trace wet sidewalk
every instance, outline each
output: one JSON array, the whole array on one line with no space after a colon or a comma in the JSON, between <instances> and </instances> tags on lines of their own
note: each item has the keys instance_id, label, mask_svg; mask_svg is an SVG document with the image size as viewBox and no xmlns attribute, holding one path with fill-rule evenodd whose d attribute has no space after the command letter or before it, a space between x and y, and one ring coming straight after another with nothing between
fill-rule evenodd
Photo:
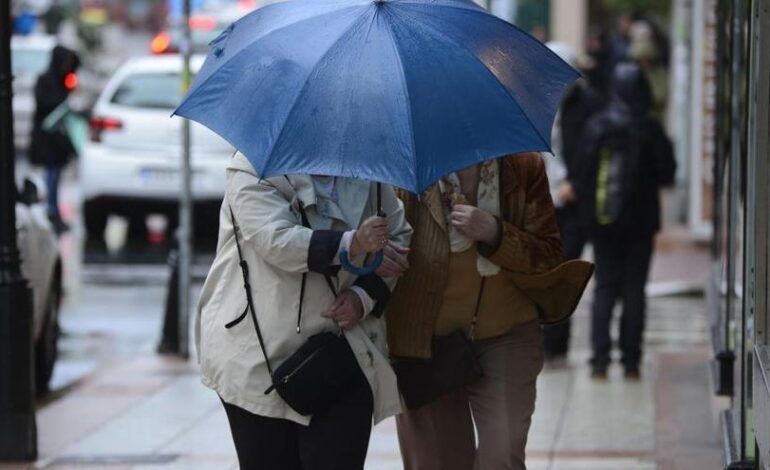
<instances>
[{"instance_id":1,"label":"wet sidewalk","mask_svg":"<svg viewBox=\"0 0 770 470\"><path fill-rule=\"evenodd\" d=\"M567 365L546 368L539 378L537 407L528 445L528 467L532 469L720 469L721 455L718 444L717 411L724 404L713 398L707 365L711 356L705 303L700 295L651 297L641 381L624 381L619 365L612 365L609 380L600 384L589 380L589 349L588 338L590 297L584 300L574 318L572 347ZM215 394L200 384L196 363L159 357L147 352L127 358L123 355L81 380L37 410L40 458L35 464L0 465L0 469L50 468L58 469L237 469L237 465L224 412ZM653 270L652 290L665 291L677 286L672 270L691 273L691 280L705 274L701 269L705 262L702 250L671 243L664 236ZM390 419L374 429L366 470L401 469L394 421Z\"/></svg>"}]
</instances>

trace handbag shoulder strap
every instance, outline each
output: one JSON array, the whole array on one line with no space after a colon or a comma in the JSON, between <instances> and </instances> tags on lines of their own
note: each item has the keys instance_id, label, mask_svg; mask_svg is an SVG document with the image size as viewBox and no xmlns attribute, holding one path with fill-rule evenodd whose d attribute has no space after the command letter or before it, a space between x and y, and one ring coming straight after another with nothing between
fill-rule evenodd
<instances>
[{"instance_id":1,"label":"handbag shoulder strap","mask_svg":"<svg viewBox=\"0 0 770 470\"><path fill-rule=\"evenodd\" d=\"M248 265L243 256L241 247L239 241L239 229L231 206L229 206L230 215L233 227L235 241L244 283L244 288L247 301L247 307L254 325L260 346L262 352L270 375L272 378L273 371L266 349L262 333L256 316L249 279L249 274ZM304 277L303 279L303 292L304 290Z\"/></svg>"},{"instance_id":2,"label":"handbag shoulder strap","mask_svg":"<svg viewBox=\"0 0 770 470\"><path fill-rule=\"evenodd\" d=\"M473 315L469 331L469 339L474 340L475 330L477 322L485 285L486 277L482 276L481 279L481 283L477 297L475 305L474 315Z\"/></svg>"},{"instance_id":3,"label":"handbag shoulder strap","mask_svg":"<svg viewBox=\"0 0 770 470\"><path fill-rule=\"evenodd\" d=\"M231 206L229 206L230 214L235 236L236 245L242 271L243 271L245 288L249 305L247 307L251 315L254 322L261 348L268 364L268 368L272 375L271 366L267 360L267 356L259 327L257 322L253 304L250 285L248 279L248 265L243 257L241 247L238 238L239 229ZM307 279L307 272L302 274L296 329L297 334L301 334L301 324L304 301ZM312 229L305 210L301 201L298 201L298 207L300 214L302 225L308 229ZM324 274L327 285L335 298L337 297L337 290L331 278L328 274ZM288 176L284 176L290 187L294 190L294 186ZM284 191L279 188L276 188L288 199L289 195Z\"/></svg>"}]
</instances>

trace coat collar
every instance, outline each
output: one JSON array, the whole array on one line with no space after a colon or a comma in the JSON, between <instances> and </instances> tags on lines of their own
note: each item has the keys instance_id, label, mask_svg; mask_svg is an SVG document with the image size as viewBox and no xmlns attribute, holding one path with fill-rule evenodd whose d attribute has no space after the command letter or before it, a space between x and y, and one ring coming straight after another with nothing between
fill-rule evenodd
<instances>
[{"instance_id":1,"label":"coat collar","mask_svg":"<svg viewBox=\"0 0 770 470\"><path fill-rule=\"evenodd\" d=\"M306 209L315 208L315 212L324 218L339 220L351 228L358 227L369 200L371 183L369 182L352 178L338 177L336 183L338 198L336 202L331 200L319 198L312 177L308 175L290 175L289 179L298 199Z\"/></svg>"},{"instance_id":2,"label":"coat collar","mask_svg":"<svg viewBox=\"0 0 770 470\"><path fill-rule=\"evenodd\" d=\"M284 176L267 178L271 183L289 198L291 193L295 194L298 201L306 208L315 208L307 214L312 226L317 229L329 229L331 225L331 219L339 220L351 228L357 228L371 197L372 185L369 181L341 177L337 179L338 201L323 201L320 205L319 203L312 177L308 175L289 175L288 180ZM237 152L228 168L247 172L259 177L252 165L242 153Z\"/></svg>"},{"instance_id":3,"label":"coat collar","mask_svg":"<svg viewBox=\"0 0 770 470\"><path fill-rule=\"evenodd\" d=\"M516 156L507 156L500 159L500 187L503 196L506 196L513 192L517 185L513 160Z\"/></svg>"},{"instance_id":4,"label":"coat collar","mask_svg":"<svg viewBox=\"0 0 770 470\"><path fill-rule=\"evenodd\" d=\"M435 222L445 231L447 230L446 219L444 214L439 185L436 182L421 194L421 199L427 208ZM499 159L500 169L499 173L501 196L506 197L516 189L516 182L513 159L516 156L508 156Z\"/></svg>"}]
</instances>

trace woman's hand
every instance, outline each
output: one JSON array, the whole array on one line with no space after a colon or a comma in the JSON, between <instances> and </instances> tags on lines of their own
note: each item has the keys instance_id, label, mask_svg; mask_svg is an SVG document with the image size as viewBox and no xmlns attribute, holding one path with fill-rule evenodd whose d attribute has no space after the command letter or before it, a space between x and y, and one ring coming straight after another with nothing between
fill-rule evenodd
<instances>
[{"instance_id":1,"label":"woman's hand","mask_svg":"<svg viewBox=\"0 0 770 470\"><path fill-rule=\"evenodd\" d=\"M450 221L453 227L462 235L472 240L485 243L492 246L498 245L499 229L498 222L496 218L487 212L471 205L455 204L450 215Z\"/></svg>"},{"instance_id":2,"label":"woman's hand","mask_svg":"<svg viewBox=\"0 0 770 470\"><path fill-rule=\"evenodd\" d=\"M356 256L365 253L371 253L379 251L387 245L389 238L389 231L386 219L378 216L372 216L364 221L356 231L353 237L350 248L350 254Z\"/></svg>"},{"instance_id":3,"label":"woman's hand","mask_svg":"<svg viewBox=\"0 0 770 470\"><path fill-rule=\"evenodd\" d=\"M577 197L573 185L569 182L565 182L559 187L559 191L558 189L560 199L566 203L570 203L576 201Z\"/></svg>"},{"instance_id":4,"label":"woman's hand","mask_svg":"<svg viewBox=\"0 0 770 470\"><path fill-rule=\"evenodd\" d=\"M408 248L403 247L390 240L383 250L384 257L382 263L375 273L382 278L397 277L401 276L409 269L409 265L407 256L411 250Z\"/></svg>"},{"instance_id":5,"label":"woman's hand","mask_svg":"<svg viewBox=\"0 0 770 470\"><path fill-rule=\"evenodd\" d=\"M361 301L357 294L350 290L346 290L340 293L332 305L325 311L321 315L326 318L333 320L338 326L344 330L349 330L356 326L363 315L363 306Z\"/></svg>"}]
</instances>

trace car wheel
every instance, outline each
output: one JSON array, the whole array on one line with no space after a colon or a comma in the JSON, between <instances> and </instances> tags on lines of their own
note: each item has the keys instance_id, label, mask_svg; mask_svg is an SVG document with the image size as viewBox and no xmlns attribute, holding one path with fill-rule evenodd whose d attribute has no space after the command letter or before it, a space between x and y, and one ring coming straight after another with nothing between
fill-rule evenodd
<instances>
[{"instance_id":1,"label":"car wheel","mask_svg":"<svg viewBox=\"0 0 770 470\"><path fill-rule=\"evenodd\" d=\"M107 218L109 214L107 209L103 205L99 204L94 201L84 201L83 208L84 223L88 240L95 242L102 241L104 237L104 232L106 228Z\"/></svg>"},{"instance_id":2,"label":"car wheel","mask_svg":"<svg viewBox=\"0 0 770 470\"><path fill-rule=\"evenodd\" d=\"M37 395L41 395L49 391L49 383L53 373L54 367L58 354L58 340L60 335L59 318L59 313L62 295L62 286L61 267L58 263L46 298L42 331L35 345L35 374Z\"/></svg>"}]
</instances>

